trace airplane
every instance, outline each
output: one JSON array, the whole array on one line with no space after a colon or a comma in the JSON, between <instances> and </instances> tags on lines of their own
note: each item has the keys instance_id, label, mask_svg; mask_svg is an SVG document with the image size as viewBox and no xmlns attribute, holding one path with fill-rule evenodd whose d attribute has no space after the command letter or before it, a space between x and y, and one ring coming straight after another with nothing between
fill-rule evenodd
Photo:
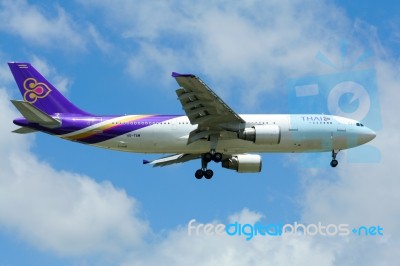
<instances>
[{"instance_id":1,"label":"airplane","mask_svg":"<svg viewBox=\"0 0 400 266\"><path fill-rule=\"evenodd\" d=\"M171 73L180 87L175 92L186 115L93 115L77 107L66 98L29 63L10 62L8 64L24 100L10 100L23 116L12 121L20 127L12 132L23 134L40 131L64 139L102 148L128 152L143 153L172 154L155 160L143 160L143 164L151 164L158 167L200 159L201 167L194 172L197 179L213 177L213 171L207 167L210 162L221 163L222 167L242 173L261 173L262 163L261 156L253 153L276 153L331 152L331 166L335 168L338 164L336 157L339 151L364 144L375 138L376 133L358 121L340 116L318 114L238 114L231 108L197 76L190 74Z\"/></svg>"}]
</instances>

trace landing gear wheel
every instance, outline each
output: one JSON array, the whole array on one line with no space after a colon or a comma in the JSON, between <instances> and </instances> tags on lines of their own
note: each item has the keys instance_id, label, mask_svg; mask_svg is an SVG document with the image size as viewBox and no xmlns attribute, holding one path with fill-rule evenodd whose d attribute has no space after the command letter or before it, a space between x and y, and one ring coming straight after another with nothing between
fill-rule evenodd
<instances>
[{"instance_id":1,"label":"landing gear wheel","mask_svg":"<svg viewBox=\"0 0 400 266\"><path fill-rule=\"evenodd\" d=\"M195 177L198 179L201 179L204 175L204 171L202 169L198 169L195 173Z\"/></svg>"},{"instance_id":2,"label":"landing gear wheel","mask_svg":"<svg viewBox=\"0 0 400 266\"><path fill-rule=\"evenodd\" d=\"M195 177L198 179L202 179L200 178L204 177L207 179L211 179L213 176L213 171L210 169L208 169L208 163L211 161L217 162L217 163L222 161L223 157L224 156L220 153L216 153L214 149L211 149L210 152L204 153L201 156L201 168L199 169L195 172Z\"/></svg>"},{"instance_id":3,"label":"landing gear wheel","mask_svg":"<svg viewBox=\"0 0 400 266\"><path fill-rule=\"evenodd\" d=\"M207 179L211 179L213 175L213 171L211 169L207 169L204 173L205 178Z\"/></svg>"},{"instance_id":4,"label":"landing gear wheel","mask_svg":"<svg viewBox=\"0 0 400 266\"><path fill-rule=\"evenodd\" d=\"M207 153L203 154L203 159L206 163L210 162L213 158L213 155L210 153Z\"/></svg>"},{"instance_id":5,"label":"landing gear wheel","mask_svg":"<svg viewBox=\"0 0 400 266\"><path fill-rule=\"evenodd\" d=\"M222 154L220 153L215 153L212 158L214 162L218 163L221 162L222 158Z\"/></svg>"},{"instance_id":6,"label":"landing gear wheel","mask_svg":"<svg viewBox=\"0 0 400 266\"><path fill-rule=\"evenodd\" d=\"M338 165L338 161L335 159L333 159L330 164L332 168L333 167L336 167Z\"/></svg>"}]
</instances>

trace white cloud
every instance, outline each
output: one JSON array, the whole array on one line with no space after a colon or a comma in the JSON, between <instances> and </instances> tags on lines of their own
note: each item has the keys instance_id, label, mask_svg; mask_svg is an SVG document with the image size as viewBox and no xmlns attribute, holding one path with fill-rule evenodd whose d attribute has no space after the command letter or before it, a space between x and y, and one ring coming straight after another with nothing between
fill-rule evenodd
<instances>
[{"instance_id":1,"label":"white cloud","mask_svg":"<svg viewBox=\"0 0 400 266\"><path fill-rule=\"evenodd\" d=\"M0 79L4 82L9 82L13 81L13 79L12 75L9 70L8 66L6 64L2 64L1 66L0 64Z\"/></svg>"},{"instance_id":2,"label":"white cloud","mask_svg":"<svg viewBox=\"0 0 400 266\"><path fill-rule=\"evenodd\" d=\"M2 128L0 142L0 157L4 165L0 174L0 223L33 245L65 255L84 255L102 252L120 254L120 259L127 265L160 264L189 265L244 265L248 264L277 265L395 265L400 261L398 228L400 224L399 193L400 179L396 176L397 162L397 147L400 143L397 122L399 96L397 73L398 66L389 61L381 45L371 39L377 53L376 64L384 127L373 142L382 152L381 164L347 165L342 162L337 170L338 179L326 180L325 171L312 170L310 176L305 176L302 219L307 222L319 222L383 225L385 238L309 238L301 237L245 240L241 238L221 237L189 237L185 227L169 231L166 238L149 243L144 240L150 233L147 223L137 217L137 201L108 183L98 183L85 176L56 170L44 162L40 162L28 149L31 137L10 135L11 126ZM290 3L282 1L270 2L247 1L212 5L199 3L168 5L126 1L121 6L111 5L106 1L93 3L85 1L87 5L99 5L112 15L124 36L139 43L140 49L128 61L129 68L139 75L154 69L165 71L171 66L203 72L219 85L226 82L225 88L237 81L246 88L240 96L248 103L255 103L258 95L275 86L280 85L280 79L289 73L294 76L325 71L312 60L316 51L321 50L339 59L337 41L353 29L338 8L325 3L313 2L306 4L295 1ZM14 115L6 99L5 90L0 90L0 121L7 126ZM245 209L227 218L250 222L260 220L264 214ZM167 34L174 34L184 43L165 45L159 44ZM357 21L354 25L355 30L369 28ZM28 34L25 38L39 42ZM372 33L362 31L368 36L374 37ZM47 65L43 64L42 68L45 72Z\"/></svg>"},{"instance_id":3,"label":"white cloud","mask_svg":"<svg viewBox=\"0 0 400 266\"><path fill-rule=\"evenodd\" d=\"M94 43L102 52L107 53L112 49L112 45L108 42L106 41L93 24L90 24L87 30L89 35Z\"/></svg>"},{"instance_id":4,"label":"white cloud","mask_svg":"<svg viewBox=\"0 0 400 266\"><path fill-rule=\"evenodd\" d=\"M5 63L7 62L6 55L1 52L3 51L0 51L0 58L3 63L1 64L0 65L0 80L1 80L3 84L7 84L11 82L14 82L13 76L12 75L7 64Z\"/></svg>"},{"instance_id":5,"label":"white cloud","mask_svg":"<svg viewBox=\"0 0 400 266\"><path fill-rule=\"evenodd\" d=\"M178 71L177 69L181 69L181 67L176 60L178 52L171 49L165 48L160 47L160 48L144 45L141 49L141 53L136 55L129 58L127 62L127 72L135 78L148 78L148 73L159 73L159 78L157 81L162 83L171 82L171 70Z\"/></svg>"},{"instance_id":6,"label":"white cloud","mask_svg":"<svg viewBox=\"0 0 400 266\"><path fill-rule=\"evenodd\" d=\"M109 182L98 183L87 176L69 172L55 170L45 162L39 161L37 157L30 152L30 143L34 140L32 136L17 135L10 132L16 127L10 123L14 117L20 116L11 109L5 89L0 89L0 119L2 126L0 141L0 156L2 163L2 168L0 174L0 222L1 226L37 248L51 251L64 256L85 256L93 254L117 255L142 243L142 237L146 235L149 229L147 223L136 216L139 209L137 201L129 196L121 189L117 189Z\"/></svg>"},{"instance_id":7,"label":"white cloud","mask_svg":"<svg viewBox=\"0 0 400 266\"><path fill-rule=\"evenodd\" d=\"M53 7L55 14L48 11L35 4L30 4L25 0L18 0L14 1L8 0L0 2L0 30L20 37L28 44L32 44L36 45L69 51L73 50L82 51L87 50L88 44L93 44L97 47L104 53L109 53L112 48L112 44L105 40L103 36L98 30L95 25L88 21L80 22L74 21L73 16L67 12L61 7L55 4Z\"/></svg>"},{"instance_id":8,"label":"white cloud","mask_svg":"<svg viewBox=\"0 0 400 266\"><path fill-rule=\"evenodd\" d=\"M242 212L232 214L232 215L228 217L228 221L230 222L234 222L236 221L243 224L248 223L252 224L255 223L260 220L264 216L260 213L255 212L250 210L246 208L242 210L240 211Z\"/></svg>"},{"instance_id":9,"label":"white cloud","mask_svg":"<svg viewBox=\"0 0 400 266\"><path fill-rule=\"evenodd\" d=\"M63 9L59 7L56 8L56 15L46 13L37 6L28 4L25 0L17 0L15 1L7 0L1 2L0 9L0 30L19 36L26 42L48 47L59 48L68 50L77 49L81 50L85 48L85 39L76 28L78 28Z\"/></svg>"},{"instance_id":10,"label":"white cloud","mask_svg":"<svg viewBox=\"0 0 400 266\"><path fill-rule=\"evenodd\" d=\"M285 85L283 80L289 76L296 76L308 73L318 73L324 69L314 60L315 52L323 49L333 55L338 54L337 43L342 38L346 38L348 33L343 26L350 23L336 6L318 1L305 2L301 1L257 1L223 2L183 2L173 1L169 4L156 2L130 1L122 1L117 5L111 5L106 1L82 1L83 5L89 8L98 8L111 23L112 30L125 37L129 43L135 42L139 47L128 62L136 79L139 74L145 75L149 70L158 70L160 78L165 76L165 72L176 70L205 74L208 80L212 80L215 87L227 91L234 89L233 94L242 99L241 104L246 108L254 108L254 104L260 104L260 94L273 89L279 92ZM143 71L137 71L139 67ZM331 29L334 24L335 30Z\"/></svg>"}]
</instances>

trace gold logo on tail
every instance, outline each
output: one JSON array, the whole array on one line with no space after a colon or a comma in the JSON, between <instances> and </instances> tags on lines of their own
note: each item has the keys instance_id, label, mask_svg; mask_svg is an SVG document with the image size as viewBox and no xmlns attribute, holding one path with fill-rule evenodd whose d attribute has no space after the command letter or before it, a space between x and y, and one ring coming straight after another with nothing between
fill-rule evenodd
<instances>
[{"instance_id":1,"label":"gold logo on tail","mask_svg":"<svg viewBox=\"0 0 400 266\"><path fill-rule=\"evenodd\" d=\"M41 82L37 82L37 80L33 78L28 78L24 81L23 85L25 92L23 96L25 101L33 104L34 103L39 99L47 97L50 94L51 90L46 84Z\"/></svg>"}]
</instances>

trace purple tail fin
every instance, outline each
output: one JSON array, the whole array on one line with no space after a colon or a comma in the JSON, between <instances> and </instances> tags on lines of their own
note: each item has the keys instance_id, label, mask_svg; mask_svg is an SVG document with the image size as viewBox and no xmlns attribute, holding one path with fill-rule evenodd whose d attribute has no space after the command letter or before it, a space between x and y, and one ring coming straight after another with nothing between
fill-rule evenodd
<instances>
[{"instance_id":1,"label":"purple tail fin","mask_svg":"<svg viewBox=\"0 0 400 266\"><path fill-rule=\"evenodd\" d=\"M89 115L84 111L83 111L74 105L69 101L49 82L29 63L15 63L13 62L8 64L18 86L23 97L24 101L28 102L46 113L50 115L57 113L70 113L74 114Z\"/></svg>"}]
</instances>

